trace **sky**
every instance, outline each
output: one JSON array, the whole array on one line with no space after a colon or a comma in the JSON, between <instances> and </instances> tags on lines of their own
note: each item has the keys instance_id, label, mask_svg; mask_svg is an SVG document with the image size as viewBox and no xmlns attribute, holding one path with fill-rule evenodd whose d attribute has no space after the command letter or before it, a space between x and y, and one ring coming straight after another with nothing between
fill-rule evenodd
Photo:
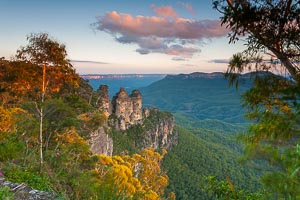
<instances>
[{"instance_id":1,"label":"sky","mask_svg":"<svg viewBox=\"0 0 300 200\"><path fill-rule=\"evenodd\" d=\"M234 54L243 50L243 43L228 44L228 30L220 25L219 19L220 15L217 11L212 9L212 0L85 0L0 0L0 57L12 58L20 47L27 44L26 37L31 33L48 33L52 38L66 45L69 58L79 74L147 74L151 73L170 74L201 72L226 71L228 59Z\"/></svg>"}]
</instances>

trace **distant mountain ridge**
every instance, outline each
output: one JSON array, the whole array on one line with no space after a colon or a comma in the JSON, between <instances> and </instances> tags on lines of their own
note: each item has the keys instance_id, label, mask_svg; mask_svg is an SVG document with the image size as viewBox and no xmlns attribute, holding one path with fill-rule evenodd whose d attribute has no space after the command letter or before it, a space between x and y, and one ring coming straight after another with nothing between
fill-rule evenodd
<instances>
[{"instance_id":1,"label":"distant mountain ridge","mask_svg":"<svg viewBox=\"0 0 300 200\"><path fill-rule=\"evenodd\" d=\"M154 77L164 77L167 75L165 74L84 74L79 76L85 79L114 79L131 78L137 78Z\"/></svg>"},{"instance_id":2,"label":"distant mountain ridge","mask_svg":"<svg viewBox=\"0 0 300 200\"><path fill-rule=\"evenodd\" d=\"M97 74L90 74L88 75L81 75L82 78L88 81L88 82L92 87L94 91L98 90L100 85L108 85L109 89L109 94L111 97L117 93L119 91L120 87L124 87L127 92L133 91L132 90L147 86L156 81L163 79L166 75L162 74L109 74L105 75Z\"/></svg>"},{"instance_id":3,"label":"distant mountain ridge","mask_svg":"<svg viewBox=\"0 0 300 200\"><path fill-rule=\"evenodd\" d=\"M165 78L155 82L148 86L141 89L144 101L144 105L149 106L155 106L163 110L167 110L173 113L185 113L185 115L202 120L215 119L224 121L228 123L243 123L246 121L243 117L245 111L242 104L241 94L249 89L253 85L253 81L249 78L256 74L247 73L240 76L244 80L239 84L239 88L230 87L227 79L225 79L225 74L221 72L208 73L196 72L190 74L168 75Z\"/></svg>"},{"instance_id":4,"label":"distant mountain ridge","mask_svg":"<svg viewBox=\"0 0 300 200\"><path fill-rule=\"evenodd\" d=\"M195 73L185 74L172 75L168 75L164 78L168 79L179 78L185 79L198 78L224 78L224 73L220 72L207 73L201 72L193 72Z\"/></svg>"},{"instance_id":5,"label":"distant mountain ridge","mask_svg":"<svg viewBox=\"0 0 300 200\"><path fill-rule=\"evenodd\" d=\"M192 72L194 73L184 74L172 75L168 75L164 78L169 79L179 78L182 79L189 79L206 78L224 78L225 80L225 73L221 72L213 72L209 73L201 72ZM270 72L260 71L257 72L249 72L244 74L240 74L240 77L243 78L251 78L257 76L278 76Z\"/></svg>"}]
</instances>

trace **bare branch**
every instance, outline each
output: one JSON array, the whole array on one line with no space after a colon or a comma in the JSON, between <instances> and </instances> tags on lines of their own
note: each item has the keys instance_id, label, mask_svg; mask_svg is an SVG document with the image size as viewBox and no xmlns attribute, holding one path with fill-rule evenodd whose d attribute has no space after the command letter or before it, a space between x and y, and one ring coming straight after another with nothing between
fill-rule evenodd
<instances>
[{"instance_id":1,"label":"bare branch","mask_svg":"<svg viewBox=\"0 0 300 200\"><path fill-rule=\"evenodd\" d=\"M37 102L33 102L35 103L35 107L37 112L40 117L41 114L40 109L37 104Z\"/></svg>"}]
</instances>

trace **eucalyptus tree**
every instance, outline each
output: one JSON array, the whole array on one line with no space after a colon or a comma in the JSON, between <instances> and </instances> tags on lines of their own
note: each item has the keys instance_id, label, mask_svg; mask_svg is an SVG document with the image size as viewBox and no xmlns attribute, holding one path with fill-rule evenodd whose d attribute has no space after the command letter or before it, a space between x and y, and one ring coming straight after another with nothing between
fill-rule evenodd
<instances>
[{"instance_id":1,"label":"eucalyptus tree","mask_svg":"<svg viewBox=\"0 0 300 200\"><path fill-rule=\"evenodd\" d=\"M229 37L230 39L230 43L234 43L239 39L244 40L247 48L245 51L233 56L228 72L233 73L239 73L249 69L262 70L285 70L295 81L299 82L300 65L299 61L300 53L300 0L213 0L214 9L216 9L222 14L221 21L223 25L230 29Z\"/></svg>"},{"instance_id":2,"label":"eucalyptus tree","mask_svg":"<svg viewBox=\"0 0 300 200\"><path fill-rule=\"evenodd\" d=\"M300 85L300 0L213 0L213 7L221 13L221 23L230 30L229 35L229 43L234 43L239 40L245 41L246 50L234 55L230 61L228 66L227 73L231 84L239 82L239 75L244 72L254 71L259 73L251 73L255 75L254 84L250 90L244 94L244 104L248 109L247 117L251 119L255 122L249 127L248 132L243 138L246 145L246 152L249 157L265 160L276 166L275 171L269 175L266 175L263 180L272 193L274 198L299 199L300 195ZM274 73L278 75L267 73L261 73L261 71Z\"/></svg>"},{"instance_id":3,"label":"eucalyptus tree","mask_svg":"<svg viewBox=\"0 0 300 200\"><path fill-rule=\"evenodd\" d=\"M45 116L44 107L44 103L46 99L46 95L50 97L58 92L67 85L70 84L75 87L78 86L79 78L67 57L67 53L65 45L61 44L57 41L53 39L46 33L31 33L27 38L28 43L26 47L22 47L17 51L16 58L17 60L27 62L39 67L41 77L34 77L40 81L39 92L39 96L34 99L39 116L40 123L39 128L39 143L40 165L42 168L43 162L43 120Z\"/></svg>"}]
</instances>

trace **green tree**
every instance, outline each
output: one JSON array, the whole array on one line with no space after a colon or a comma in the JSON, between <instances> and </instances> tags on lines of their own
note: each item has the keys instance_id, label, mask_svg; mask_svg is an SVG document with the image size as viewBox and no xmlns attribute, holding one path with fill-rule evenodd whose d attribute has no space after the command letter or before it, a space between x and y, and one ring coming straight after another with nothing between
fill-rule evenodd
<instances>
[{"instance_id":1,"label":"green tree","mask_svg":"<svg viewBox=\"0 0 300 200\"><path fill-rule=\"evenodd\" d=\"M233 43L240 39L245 39L247 50L241 53L234 55L227 72L234 73L240 73L246 70L252 69L261 70L286 70L289 75L296 81L299 82L299 76L300 70L299 65L300 47L300 25L300 2L295 0L242 0L238 1L226 0L213 0L214 7L222 14L221 21L223 25L230 29L229 38L230 36L230 43Z\"/></svg>"},{"instance_id":2,"label":"green tree","mask_svg":"<svg viewBox=\"0 0 300 200\"><path fill-rule=\"evenodd\" d=\"M75 71L67 58L67 54L66 50L65 45L61 44L48 36L48 34L44 33L40 33L38 34L32 34L27 37L29 44L26 46L21 48L17 51L16 58L21 61L26 61L38 66L42 69L42 75L40 85L39 100L40 104L38 105L36 102L36 107L39 115L40 123L40 132L39 137L40 147L39 151L40 153L40 164L42 168L43 162L43 122L45 114L44 109L45 95L59 92L63 87L65 83L78 84L78 77L75 72Z\"/></svg>"},{"instance_id":3,"label":"green tree","mask_svg":"<svg viewBox=\"0 0 300 200\"><path fill-rule=\"evenodd\" d=\"M204 190L210 194L209 199L230 200L260 200L264 199L262 194L260 193L251 193L247 191L243 190L236 189L231 182L231 180L227 177L226 176L226 181L218 181L216 177L214 176L205 176L203 180Z\"/></svg>"},{"instance_id":4,"label":"green tree","mask_svg":"<svg viewBox=\"0 0 300 200\"><path fill-rule=\"evenodd\" d=\"M230 44L240 39L245 39L247 49L244 51L233 56L229 64L227 72L231 84L239 82L239 74L248 71L263 71L266 73L251 73L255 77L253 86L249 91L244 94L244 104L248 109L247 117L255 122L250 126L247 134L242 137L246 145L246 155L250 158L265 160L272 165L276 166L274 172L264 177L263 181L272 193L274 198L296 199L300 199L300 159L299 155L300 115L300 64L299 60L300 56L300 1L288 0L243 0L239 1L225 0L218 0L213 2L215 8L222 13L221 22L230 29ZM285 76L280 76L268 73L270 70Z\"/></svg>"}]
</instances>

